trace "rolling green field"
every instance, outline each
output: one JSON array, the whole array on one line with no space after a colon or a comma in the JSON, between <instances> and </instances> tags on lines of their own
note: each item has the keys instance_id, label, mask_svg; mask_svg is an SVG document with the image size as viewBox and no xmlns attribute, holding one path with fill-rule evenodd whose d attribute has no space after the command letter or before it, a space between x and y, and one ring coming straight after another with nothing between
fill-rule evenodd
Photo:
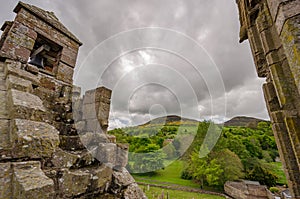
<instances>
[{"instance_id":1,"label":"rolling green field","mask_svg":"<svg viewBox=\"0 0 300 199\"><path fill-rule=\"evenodd\" d=\"M167 194L169 195L169 199L223 199L224 197L212 195L195 193L189 192L179 191L175 190L165 189L154 187L150 187L149 191L143 186L140 188L144 190L146 195L148 198L149 199L157 199L159 195L160 196L161 196L163 191L164 195L164 198L167 198Z\"/></svg>"},{"instance_id":2,"label":"rolling green field","mask_svg":"<svg viewBox=\"0 0 300 199\"><path fill-rule=\"evenodd\" d=\"M133 175L137 182L151 183L155 182L155 184L173 184L191 187L194 188L199 188L199 184L197 184L190 180L185 180L180 178L182 170L183 170L183 162L178 160L177 160L164 169L158 171L154 174L133 174Z\"/></svg>"}]
</instances>

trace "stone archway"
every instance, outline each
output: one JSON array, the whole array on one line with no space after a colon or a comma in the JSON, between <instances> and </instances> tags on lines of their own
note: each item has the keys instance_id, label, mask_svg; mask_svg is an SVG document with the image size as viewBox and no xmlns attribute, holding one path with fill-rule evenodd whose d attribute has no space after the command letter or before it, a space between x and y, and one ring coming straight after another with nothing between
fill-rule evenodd
<instances>
[{"instance_id":1,"label":"stone archway","mask_svg":"<svg viewBox=\"0 0 300 199\"><path fill-rule=\"evenodd\" d=\"M237 0L239 10L241 27L240 30L240 43L247 39L249 40L253 56L257 71L259 77L266 78L266 82L263 86L264 94L274 133L280 155L288 181L288 185L293 198L300 199L300 35L300 0Z\"/></svg>"}]
</instances>

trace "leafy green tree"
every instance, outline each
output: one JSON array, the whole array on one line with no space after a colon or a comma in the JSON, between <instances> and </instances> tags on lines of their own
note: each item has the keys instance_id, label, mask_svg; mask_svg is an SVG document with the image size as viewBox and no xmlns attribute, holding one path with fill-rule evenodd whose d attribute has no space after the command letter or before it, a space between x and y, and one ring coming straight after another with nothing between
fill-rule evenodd
<instances>
[{"instance_id":1,"label":"leafy green tree","mask_svg":"<svg viewBox=\"0 0 300 199\"><path fill-rule=\"evenodd\" d=\"M220 163L221 167L224 171L222 174L221 181L222 184L225 184L226 181L232 181L237 180L244 177L243 169L243 165L239 157L233 152L228 149L225 149L221 151L216 155L219 165Z\"/></svg>"},{"instance_id":2,"label":"leafy green tree","mask_svg":"<svg viewBox=\"0 0 300 199\"><path fill-rule=\"evenodd\" d=\"M267 169L262 167L261 165L256 165L250 172L247 177L250 180L258 181L263 185L267 185L269 187L275 186L278 178L276 175Z\"/></svg>"}]
</instances>

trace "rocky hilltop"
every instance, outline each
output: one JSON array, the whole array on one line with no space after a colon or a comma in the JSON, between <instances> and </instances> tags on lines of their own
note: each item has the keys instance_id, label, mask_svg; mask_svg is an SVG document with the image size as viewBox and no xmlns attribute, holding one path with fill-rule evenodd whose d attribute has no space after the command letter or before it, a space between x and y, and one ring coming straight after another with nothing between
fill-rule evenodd
<instances>
[{"instance_id":1,"label":"rocky hilltop","mask_svg":"<svg viewBox=\"0 0 300 199\"><path fill-rule=\"evenodd\" d=\"M182 117L175 115L169 115L167 116L159 117L151 120L148 122L142 125L157 124L166 124L174 122L199 122L199 121L192 119Z\"/></svg>"},{"instance_id":2,"label":"rocky hilltop","mask_svg":"<svg viewBox=\"0 0 300 199\"><path fill-rule=\"evenodd\" d=\"M256 127L259 122L268 122L268 121L256 118L243 116L238 116L236 117L235 117L229 120L224 123L224 126L234 126L251 127Z\"/></svg>"}]
</instances>

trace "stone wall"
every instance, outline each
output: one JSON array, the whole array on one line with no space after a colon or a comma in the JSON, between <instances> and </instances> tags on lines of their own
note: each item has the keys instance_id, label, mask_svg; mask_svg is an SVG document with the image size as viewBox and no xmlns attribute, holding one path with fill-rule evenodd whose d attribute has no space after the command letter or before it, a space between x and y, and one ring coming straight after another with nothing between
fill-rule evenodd
<instances>
[{"instance_id":1,"label":"stone wall","mask_svg":"<svg viewBox=\"0 0 300 199\"><path fill-rule=\"evenodd\" d=\"M226 193L227 194L235 199L271 199L276 198L271 194L270 194L266 186L263 186L256 182L247 181L235 182L233 182L229 181L225 183L224 188L224 189Z\"/></svg>"},{"instance_id":2,"label":"stone wall","mask_svg":"<svg viewBox=\"0 0 300 199\"><path fill-rule=\"evenodd\" d=\"M275 137L281 158L288 181L288 185L293 198L300 198L300 88L300 36L300 0L236 0L239 8L241 26L240 33L240 42L248 39L250 44L258 75L260 77L266 78L266 82L263 86L264 93L267 106L272 123Z\"/></svg>"},{"instance_id":3,"label":"stone wall","mask_svg":"<svg viewBox=\"0 0 300 199\"><path fill-rule=\"evenodd\" d=\"M127 152L128 146L114 144L115 138L107 136L108 118L109 114L111 91L103 87L87 91L82 99L80 88L72 85L72 77L79 49L81 42L61 24L54 14L31 5L20 2L14 11L18 14L13 22L5 22L2 28L3 32L0 42L0 175L0 198L6 199L11 198L131 198L146 198L124 166L127 164ZM45 67L39 67L27 63L30 57L45 45L50 45L50 51L45 51L42 55L45 62Z\"/></svg>"}]
</instances>

